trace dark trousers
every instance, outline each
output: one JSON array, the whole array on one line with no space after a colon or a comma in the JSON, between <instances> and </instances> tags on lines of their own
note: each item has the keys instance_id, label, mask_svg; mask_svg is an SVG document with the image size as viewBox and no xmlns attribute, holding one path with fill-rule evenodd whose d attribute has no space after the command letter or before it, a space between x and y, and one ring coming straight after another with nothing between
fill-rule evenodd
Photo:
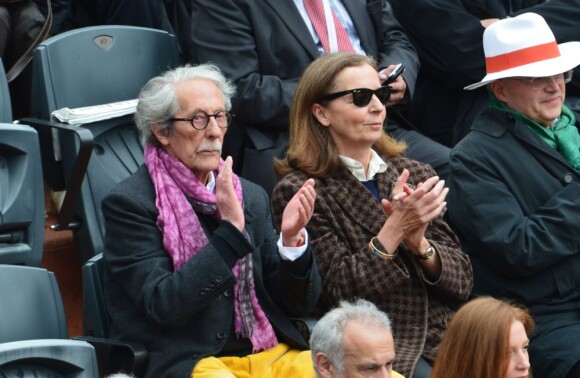
<instances>
[{"instance_id":1,"label":"dark trousers","mask_svg":"<svg viewBox=\"0 0 580 378\"><path fill-rule=\"evenodd\" d=\"M432 367L426 360L421 357L418 361L415 367L412 378L429 378L431 374Z\"/></svg>"},{"instance_id":2,"label":"dark trousers","mask_svg":"<svg viewBox=\"0 0 580 378\"><path fill-rule=\"evenodd\" d=\"M534 377L543 378L580 377L580 375L574 375L580 369L577 365L580 360L580 344L578 340L580 337L580 310L577 308L558 311L555 309L549 313L533 313L536 324L536 328L535 333L532 337L529 348L530 362L534 373Z\"/></svg>"},{"instance_id":3,"label":"dark trousers","mask_svg":"<svg viewBox=\"0 0 580 378\"><path fill-rule=\"evenodd\" d=\"M44 17L32 0L28 0L0 6L0 57L2 58L4 67L7 72L32 44L40 32L43 26L45 21ZM29 64L9 86L10 92L13 119L17 119L30 115L31 87L31 65Z\"/></svg>"},{"instance_id":4,"label":"dark trousers","mask_svg":"<svg viewBox=\"0 0 580 378\"><path fill-rule=\"evenodd\" d=\"M41 30L44 23L44 17L38 9L36 5L32 0L21 1L0 6L0 55L3 59L6 71L8 70L23 53L27 50Z\"/></svg>"}]
</instances>

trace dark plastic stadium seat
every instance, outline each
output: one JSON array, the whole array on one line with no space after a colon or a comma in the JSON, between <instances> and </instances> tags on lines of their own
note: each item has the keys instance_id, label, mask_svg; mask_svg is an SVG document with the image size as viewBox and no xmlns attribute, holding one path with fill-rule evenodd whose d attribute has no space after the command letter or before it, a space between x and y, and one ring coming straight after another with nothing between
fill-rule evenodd
<instances>
[{"instance_id":1,"label":"dark plastic stadium seat","mask_svg":"<svg viewBox=\"0 0 580 378\"><path fill-rule=\"evenodd\" d=\"M7 81L4 67L1 58L0 61L0 122L4 123L8 123L12 122L12 114L10 97L8 85Z\"/></svg>"},{"instance_id":2,"label":"dark plastic stadium seat","mask_svg":"<svg viewBox=\"0 0 580 378\"><path fill-rule=\"evenodd\" d=\"M0 377L98 377L98 368L95 349L87 342L68 340L66 317L60 292L54 274L42 268L13 265L0 265Z\"/></svg>"},{"instance_id":3,"label":"dark plastic stadium seat","mask_svg":"<svg viewBox=\"0 0 580 378\"><path fill-rule=\"evenodd\" d=\"M107 373L122 371L133 374L138 377L144 375L148 360L148 353L142 344L107 339L109 331L109 321L103 294L104 289L103 274L103 265L102 254L98 254L84 264L82 270L83 294L83 325L85 337L76 338L80 340L87 340L93 344L99 357L100 371Z\"/></svg>"},{"instance_id":4,"label":"dark plastic stadium seat","mask_svg":"<svg viewBox=\"0 0 580 378\"><path fill-rule=\"evenodd\" d=\"M44 235L44 201L41 159L37 132L31 127L18 124L0 124L0 263L40 266L42 258Z\"/></svg>"},{"instance_id":5,"label":"dark plastic stadium seat","mask_svg":"<svg viewBox=\"0 0 580 378\"><path fill-rule=\"evenodd\" d=\"M73 30L53 37L43 42L35 51L33 63L33 91L35 95L31 106L35 119L49 120L52 111L65 107L74 108L109 103L136 98L143 85L151 78L166 70L179 65L179 51L176 37L163 31L129 26L98 26ZM91 132L94 145L78 197L68 197L75 199L74 214L68 224L61 223L59 227L72 229L76 232L75 239L82 263L103 250L104 224L100 204L105 195L120 181L134 172L143 161L143 152L131 115L118 118L76 126L77 130L85 129ZM29 118L21 121L36 127L40 135L44 177L53 190L75 190L72 181L79 177L72 174L81 147L78 136L68 132L58 132L58 137L53 141L54 131L47 122L41 124Z\"/></svg>"},{"instance_id":6,"label":"dark plastic stadium seat","mask_svg":"<svg viewBox=\"0 0 580 378\"><path fill-rule=\"evenodd\" d=\"M95 351L89 343L83 341L51 339L41 339L39 340L31 340L11 342L0 344L0 378L13 378L17 377L36 378L55 378L59 377L76 378L98 378L99 374Z\"/></svg>"},{"instance_id":7,"label":"dark plastic stadium seat","mask_svg":"<svg viewBox=\"0 0 580 378\"><path fill-rule=\"evenodd\" d=\"M13 265L0 265L0 343L37 339L66 339L68 335L65 312L59 288L54 274L42 268Z\"/></svg>"}]
</instances>

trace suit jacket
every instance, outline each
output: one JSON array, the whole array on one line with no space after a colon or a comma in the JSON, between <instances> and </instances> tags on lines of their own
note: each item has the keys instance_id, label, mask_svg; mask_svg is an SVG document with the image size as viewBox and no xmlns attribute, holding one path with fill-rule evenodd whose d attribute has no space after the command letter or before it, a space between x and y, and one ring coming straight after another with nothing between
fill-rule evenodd
<instances>
[{"instance_id":1,"label":"suit jacket","mask_svg":"<svg viewBox=\"0 0 580 378\"><path fill-rule=\"evenodd\" d=\"M453 146L467 134L476 116L486 107L488 100L486 88L470 91L462 90L465 86L480 81L485 75L485 60L483 48L483 27L479 20L487 18L504 18L531 11L538 13L544 17L554 33L559 43L580 39L580 29L576 21L580 18L580 0L551 0L543 4L543 0L510 0L511 12L506 0L390 0L397 18L417 50L421 65L414 96L410 106L406 109L409 119L428 136L448 146Z\"/></svg>"},{"instance_id":2,"label":"suit jacket","mask_svg":"<svg viewBox=\"0 0 580 378\"><path fill-rule=\"evenodd\" d=\"M237 84L237 94L233 101L232 112L236 115L224 141L224 153L232 155L236 164L235 170L252 181L257 182L271 189L275 183L272 159L275 155L282 156L289 140L287 133L290 105L299 79L306 67L320 55L305 23L292 0L194 0L193 5L193 23L192 36L197 62L214 62ZM343 4L348 10L366 53L378 60L380 67L402 62L407 67L404 76L410 94L412 95L418 70L418 61L416 52L393 16L390 4L385 0L344 0ZM240 171L240 164L247 164L252 171ZM260 160L257 155L260 151L270 155Z\"/></svg>"},{"instance_id":3,"label":"suit jacket","mask_svg":"<svg viewBox=\"0 0 580 378\"><path fill-rule=\"evenodd\" d=\"M308 229L323 281L323 293L316 308L320 314L342 301L361 297L373 302L388 314L393 324L393 333L397 357L393 369L408 377L412 377L415 364L421 355L432 363L442 335L453 313L452 308L467 299L472 287L472 271L468 257L460 250L456 236L441 217L435 220L428 226L425 236L435 247L442 261L442 272L440 278L434 281L425 276L419 264L403 244L399 245L397 258L393 260L382 260L371 253L368 246L370 239L377 235L387 218L381 204L350 171L342 166L337 173L326 179L317 178L315 186L317 193L314 214L309 224ZM414 186L436 174L430 166L405 158L385 159L388 165L387 171L376 175L377 186L381 198L391 198L391 189L404 168L410 171L409 183ZM279 220L284 207L308 176L304 172L296 171L281 179L274 192L272 203L274 218Z\"/></svg>"},{"instance_id":4,"label":"suit jacket","mask_svg":"<svg viewBox=\"0 0 580 378\"><path fill-rule=\"evenodd\" d=\"M256 185L242 179L246 228L250 242L228 222L222 222L209 238L209 243L178 270L174 272L172 260L164 248L162 235L156 225L158 213L155 203L155 191L146 167L142 166L135 174L118 185L102 203L106 222L105 283L105 298L112 325L111 337L142 342L149 352L148 377L189 377L196 362L206 356L219 356L232 333L234 299L232 289L236 279L222 253L252 253L256 293L260 304L274 328L279 341L300 349L308 349L308 343L288 320L288 316L298 317L310 314L319 295L321 283L310 249L299 259L310 258L310 264L302 275L298 276L293 269L295 262L281 261L277 248L266 193Z\"/></svg>"},{"instance_id":5,"label":"suit jacket","mask_svg":"<svg viewBox=\"0 0 580 378\"><path fill-rule=\"evenodd\" d=\"M537 323L530 347L530 355L535 373L543 377L564 377L580 357L577 346L577 323L580 298L580 233L577 228L580 221L580 176L559 154L521 122L498 110L488 109L477 118L472 131L452 150L451 161L450 191L448 196L449 214L465 250L470 255L474 271L474 294L506 297L524 304L529 308ZM576 334L568 339L550 336L557 330L565 332ZM571 322L567 321L566 311L575 319Z\"/></svg>"}]
</instances>

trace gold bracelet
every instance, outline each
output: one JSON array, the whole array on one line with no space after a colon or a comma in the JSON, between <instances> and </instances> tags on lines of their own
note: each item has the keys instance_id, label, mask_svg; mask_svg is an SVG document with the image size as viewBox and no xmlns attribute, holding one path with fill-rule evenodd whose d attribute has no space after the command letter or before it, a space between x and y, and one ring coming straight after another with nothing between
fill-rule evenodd
<instances>
[{"instance_id":1,"label":"gold bracelet","mask_svg":"<svg viewBox=\"0 0 580 378\"><path fill-rule=\"evenodd\" d=\"M384 249L384 247L376 237L372 237L368 245L369 248L372 253L376 256L382 259L387 260L391 260L395 258L397 256L398 252L397 250L392 254L387 253L380 250L374 245L375 240L377 244Z\"/></svg>"}]
</instances>

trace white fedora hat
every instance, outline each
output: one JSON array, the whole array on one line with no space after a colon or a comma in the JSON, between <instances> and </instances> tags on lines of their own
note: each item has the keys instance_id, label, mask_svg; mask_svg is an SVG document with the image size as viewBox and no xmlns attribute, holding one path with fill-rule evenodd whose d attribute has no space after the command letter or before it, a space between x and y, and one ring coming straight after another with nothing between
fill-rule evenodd
<instances>
[{"instance_id":1,"label":"white fedora hat","mask_svg":"<svg viewBox=\"0 0 580 378\"><path fill-rule=\"evenodd\" d=\"M533 13L526 13L515 17L501 20L494 23L485 30L483 37L483 44L486 60L486 69L487 75L479 82L468 86L463 89L470 90L486 85L494 80L511 77L542 77L556 75L572 69L580 64L580 42L570 42L558 44L551 30L544 19L540 15Z\"/></svg>"}]
</instances>

